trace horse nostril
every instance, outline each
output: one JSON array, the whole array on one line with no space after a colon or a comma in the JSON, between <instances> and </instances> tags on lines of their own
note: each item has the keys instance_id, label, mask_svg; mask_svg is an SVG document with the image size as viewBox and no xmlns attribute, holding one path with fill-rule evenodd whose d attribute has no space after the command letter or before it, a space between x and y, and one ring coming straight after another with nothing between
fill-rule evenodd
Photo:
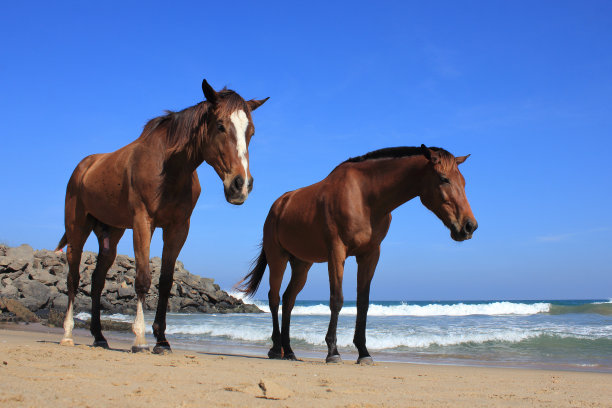
<instances>
[{"instance_id":1,"label":"horse nostril","mask_svg":"<svg viewBox=\"0 0 612 408\"><path fill-rule=\"evenodd\" d=\"M254 180L252 176L249 180L247 187L250 193L253 188Z\"/></svg>"},{"instance_id":2,"label":"horse nostril","mask_svg":"<svg viewBox=\"0 0 612 408\"><path fill-rule=\"evenodd\" d=\"M477 228L477 223L473 223L472 221L467 221L464 227L465 232L469 234L472 234Z\"/></svg>"},{"instance_id":3,"label":"horse nostril","mask_svg":"<svg viewBox=\"0 0 612 408\"><path fill-rule=\"evenodd\" d=\"M236 176L233 181L232 184L233 189L240 191L244 185L244 179L241 177L243 176Z\"/></svg>"}]
</instances>

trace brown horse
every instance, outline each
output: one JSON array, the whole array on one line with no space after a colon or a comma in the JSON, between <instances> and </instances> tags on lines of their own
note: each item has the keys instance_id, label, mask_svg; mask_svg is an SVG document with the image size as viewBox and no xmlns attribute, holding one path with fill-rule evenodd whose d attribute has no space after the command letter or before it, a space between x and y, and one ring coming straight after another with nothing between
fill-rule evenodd
<instances>
[{"instance_id":1,"label":"brown horse","mask_svg":"<svg viewBox=\"0 0 612 408\"><path fill-rule=\"evenodd\" d=\"M83 245L93 229L98 239L99 253L91 284L92 314L90 330L95 339L93 345L108 348L108 343L102 334L100 322L100 298L106 275L116 256L116 247L126 228L132 228L136 268L135 290L137 297L137 312L133 327L135 338L132 351L148 350L145 335L143 304L151 283L149 264L150 241L156 227L162 228L164 241L159 288L159 298L153 329L157 342L153 352L160 353L171 350L165 337L166 313L176 260L188 234L191 215L201 191L196 169L204 161L211 165L223 182L226 201L238 205L244 203L254 184L249 169L248 146L254 131L251 113L268 99L246 101L234 91L225 89L217 92L203 79L202 88L206 100L179 112L170 112L149 121L138 139L115 152L88 156L79 163L68 182L65 204L65 233L56 250L61 250L67 243L68 278L68 307L64 324L65 333L61 345L72 345L73 313L74 301L80 277L79 268Z\"/></svg>"},{"instance_id":2,"label":"brown horse","mask_svg":"<svg viewBox=\"0 0 612 408\"><path fill-rule=\"evenodd\" d=\"M328 363L341 361L336 344L336 332L338 316L343 304L342 284L345 259L349 256L355 256L358 264L357 287L357 313L354 342L359 354L358 363L371 364L372 360L366 347L365 331L371 281L380 255L380 245L387 233L391 220L391 211L418 195L426 207L436 214L449 229L454 240L461 241L471 238L477 224L465 194L465 181L457 166L470 156L456 157L441 148L417 147L387 148L349 159L338 166L323 180L315 184L284 194L273 204L265 222L262 250L252 270L244 279L241 289L249 295L254 295L259 285L268 264L270 268L270 290L268 296L273 323L273 345L268 354L270 358L296 359L290 345L290 319L296 296L304 286L309 270L313 262L328 262L331 318L326 338L328 354L326 359ZM279 292L287 261L291 264L291 278L282 299L282 332L278 323Z\"/></svg>"}]
</instances>

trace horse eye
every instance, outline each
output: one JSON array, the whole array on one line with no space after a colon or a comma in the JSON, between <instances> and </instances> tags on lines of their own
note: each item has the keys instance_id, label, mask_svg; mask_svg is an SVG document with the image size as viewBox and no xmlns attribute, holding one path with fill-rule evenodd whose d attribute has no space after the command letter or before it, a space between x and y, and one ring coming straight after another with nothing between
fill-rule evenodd
<instances>
[{"instance_id":1,"label":"horse eye","mask_svg":"<svg viewBox=\"0 0 612 408\"><path fill-rule=\"evenodd\" d=\"M442 183L450 183L450 180L445 176L440 176L440 179Z\"/></svg>"},{"instance_id":2,"label":"horse eye","mask_svg":"<svg viewBox=\"0 0 612 408\"><path fill-rule=\"evenodd\" d=\"M217 126L218 131L221 132L225 132L225 128L222 123L218 123Z\"/></svg>"}]
</instances>

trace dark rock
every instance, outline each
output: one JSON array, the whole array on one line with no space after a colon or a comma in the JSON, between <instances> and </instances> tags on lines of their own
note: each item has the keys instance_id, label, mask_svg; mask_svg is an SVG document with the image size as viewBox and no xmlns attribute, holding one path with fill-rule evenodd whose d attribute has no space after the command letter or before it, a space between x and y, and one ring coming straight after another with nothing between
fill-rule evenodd
<instances>
[{"instance_id":1,"label":"dark rock","mask_svg":"<svg viewBox=\"0 0 612 408\"><path fill-rule=\"evenodd\" d=\"M33 248L26 244L22 244L21 246L13 248L7 247L6 251L5 256L13 258L26 259L33 258L34 252Z\"/></svg>"},{"instance_id":2,"label":"dark rock","mask_svg":"<svg viewBox=\"0 0 612 408\"><path fill-rule=\"evenodd\" d=\"M108 320L101 320L102 331L113 331L132 332L132 323L127 322L123 322ZM91 324L89 319L87 322L87 328Z\"/></svg>"},{"instance_id":3,"label":"dark rock","mask_svg":"<svg viewBox=\"0 0 612 408\"><path fill-rule=\"evenodd\" d=\"M20 258L16 259L12 258L10 262L6 267L7 272L8 271L21 271L25 269L28 265L29 264L27 260Z\"/></svg>"},{"instance_id":4,"label":"dark rock","mask_svg":"<svg viewBox=\"0 0 612 408\"><path fill-rule=\"evenodd\" d=\"M81 259L81 264L91 265L96 263L97 257L94 253L86 251L87 252L83 252Z\"/></svg>"},{"instance_id":5,"label":"dark rock","mask_svg":"<svg viewBox=\"0 0 612 408\"><path fill-rule=\"evenodd\" d=\"M61 293L51 301L51 306L56 309L62 310L66 310L68 306L68 296L62 293Z\"/></svg>"},{"instance_id":6,"label":"dark rock","mask_svg":"<svg viewBox=\"0 0 612 408\"><path fill-rule=\"evenodd\" d=\"M199 306L198 302L197 302L192 299L187 298L183 298L181 301L181 308L187 308L191 306L197 308L197 306Z\"/></svg>"},{"instance_id":7,"label":"dark rock","mask_svg":"<svg viewBox=\"0 0 612 408\"><path fill-rule=\"evenodd\" d=\"M46 270L42 269L37 271L33 277L33 278L42 283L48 286L53 285L58 282L60 278L54 274L53 274Z\"/></svg>"},{"instance_id":8,"label":"dark rock","mask_svg":"<svg viewBox=\"0 0 612 408\"><path fill-rule=\"evenodd\" d=\"M49 309L40 309L35 312L36 317L40 320L47 320L49 316Z\"/></svg>"},{"instance_id":9,"label":"dark rock","mask_svg":"<svg viewBox=\"0 0 612 408\"><path fill-rule=\"evenodd\" d=\"M91 310L91 298L88 296L83 295L79 293L75 298L75 312L80 312L85 311L87 312Z\"/></svg>"},{"instance_id":10,"label":"dark rock","mask_svg":"<svg viewBox=\"0 0 612 408\"><path fill-rule=\"evenodd\" d=\"M48 303L50 296L50 289L42 283L34 280L26 280L19 279L14 281L14 285L19 291L22 296L23 296L22 303L32 311L36 311Z\"/></svg>"},{"instance_id":11,"label":"dark rock","mask_svg":"<svg viewBox=\"0 0 612 408\"><path fill-rule=\"evenodd\" d=\"M104 289L104 291L109 292L117 292L121 285L116 282L111 280L112 281L106 281Z\"/></svg>"},{"instance_id":12,"label":"dark rock","mask_svg":"<svg viewBox=\"0 0 612 408\"><path fill-rule=\"evenodd\" d=\"M36 322L39 320L33 312L32 312L19 301L15 299L0 298L0 309L13 313L16 317L22 321L29 322Z\"/></svg>"},{"instance_id":13,"label":"dark rock","mask_svg":"<svg viewBox=\"0 0 612 408\"><path fill-rule=\"evenodd\" d=\"M6 297L13 298L17 297L19 292L17 288L13 286L11 281L9 281L7 285L8 286L2 287L0 289L0 296Z\"/></svg>"},{"instance_id":14,"label":"dark rock","mask_svg":"<svg viewBox=\"0 0 612 408\"><path fill-rule=\"evenodd\" d=\"M2 270L8 266L11 262L11 258L3 255L0 255L0 270Z\"/></svg>"},{"instance_id":15,"label":"dark rock","mask_svg":"<svg viewBox=\"0 0 612 408\"><path fill-rule=\"evenodd\" d=\"M11 298L20 299L21 303L33 311L49 308L65 310L68 302L66 277L68 268L65 255L46 250L35 251L26 244L14 249L0 244L0 295ZM255 305L243 305L242 300L231 297L209 278L205 278L189 273L181 262L177 260L174 270L174 283L172 287L168 304L168 309L173 312L236 313L252 313L260 311ZM107 274L104 288L100 302L104 313L134 313L136 305L134 286L136 273L134 259L119 254ZM97 254L86 251L81 258L79 286L75 302L75 311L89 311L91 307L90 289L92 275L96 264ZM149 266L152 277L152 284L144 304L147 310L156 310L159 294L158 288L161 266L161 258L155 257L150 260Z\"/></svg>"},{"instance_id":16,"label":"dark rock","mask_svg":"<svg viewBox=\"0 0 612 408\"><path fill-rule=\"evenodd\" d=\"M131 287L127 287L119 286L117 293L118 298L130 298L135 297L135 292L133 288Z\"/></svg>"},{"instance_id":17,"label":"dark rock","mask_svg":"<svg viewBox=\"0 0 612 408\"><path fill-rule=\"evenodd\" d=\"M51 308L49 312L47 320L47 325L51 327L62 327L64 322L65 314L61 311L56 308Z\"/></svg>"},{"instance_id":18,"label":"dark rock","mask_svg":"<svg viewBox=\"0 0 612 408\"><path fill-rule=\"evenodd\" d=\"M64 279L60 279L56 284L56 288L62 293L67 293L67 282L65 278Z\"/></svg>"},{"instance_id":19,"label":"dark rock","mask_svg":"<svg viewBox=\"0 0 612 408\"><path fill-rule=\"evenodd\" d=\"M170 312L176 312L180 311L181 301L182 300L178 297L171 297L168 302Z\"/></svg>"},{"instance_id":20,"label":"dark rock","mask_svg":"<svg viewBox=\"0 0 612 408\"><path fill-rule=\"evenodd\" d=\"M237 312L240 313L263 313L263 311L253 304L245 304L243 303L236 308L238 308Z\"/></svg>"}]
</instances>

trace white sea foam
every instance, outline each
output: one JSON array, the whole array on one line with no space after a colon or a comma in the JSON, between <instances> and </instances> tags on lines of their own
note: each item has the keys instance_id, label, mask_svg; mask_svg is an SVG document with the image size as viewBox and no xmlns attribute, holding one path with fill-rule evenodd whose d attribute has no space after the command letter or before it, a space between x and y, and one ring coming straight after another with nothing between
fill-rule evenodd
<instances>
[{"instance_id":1,"label":"white sea foam","mask_svg":"<svg viewBox=\"0 0 612 408\"><path fill-rule=\"evenodd\" d=\"M500 331L486 332L477 333L469 332L441 334L429 334L400 336L387 336L383 334L368 334L367 343L369 349L391 349L399 347L414 348L425 348L433 346L450 346L464 344L481 344L487 342L503 342L516 343L533 337L537 337L540 333L520 330L504 330ZM344 336L338 337L338 345L344 347L352 346L352 336Z\"/></svg>"},{"instance_id":2,"label":"white sea foam","mask_svg":"<svg viewBox=\"0 0 612 408\"><path fill-rule=\"evenodd\" d=\"M540 332L516 329L500 330L492 329L483 331L459 331L448 333L400 333L378 332L374 330L368 330L367 344L370 349L391 349L399 347L416 348L426 348L434 345L445 346L472 343L498 342L502 341L513 343L522 341L529 338L539 336ZM270 328L266 326L214 325L203 324L199 325L186 325L168 326L166 334L197 336L224 337L236 340L250 342L267 342L270 337ZM292 340L306 343L312 346L325 346L325 332L313 327L295 327L292 331ZM352 347L353 335L352 330L339 330L337 338L337 345L344 347Z\"/></svg>"},{"instance_id":3,"label":"white sea foam","mask_svg":"<svg viewBox=\"0 0 612 408\"><path fill-rule=\"evenodd\" d=\"M104 315L103 314L102 319L117 321L124 322L133 322L134 320L134 316L126 315L117 313L117 314L108 315ZM87 312L79 312L75 317L76 319L85 320L85 321L91 318L91 314Z\"/></svg>"},{"instance_id":4,"label":"white sea foam","mask_svg":"<svg viewBox=\"0 0 612 408\"><path fill-rule=\"evenodd\" d=\"M549 312L550 308L550 303L536 303L532 304L505 302L492 302L494 303L470 304L459 303L448 305L437 304L419 305L402 304L389 306L374 304L370 304L368 312L368 316L457 316L480 315L530 315ZM291 315L330 315L330 311L329 306L322 304L310 306L295 306ZM354 306L342 308L340 315L356 316L357 312L357 308ZM258 304L256 301L256 305L265 312L269 313L270 310L267 304Z\"/></svg>"},{"instance_id":5,"label":"white sea foam","mask_svg":"<svg viewBox=\"0 0 612 408\"><path fill-rule=\"evenodd\" d=\"M246 327L243 325L216 325L201 324L197 325L184 325L168 326L166 330L166 334L201 335L215 337L226 337L235 340L239 340L251 342L256 342L267 341L270 337L270 329L268 326L250 327Z\"/></svg>"},{"instance_id":6,"label":"white sea foam","mask_svg":"<svg viewBox=\"0 0 612 408\"><path fill-rule=\"evenodd\" d=\"M244 300L244 299L246 296L246 294L232 288L232 289L226 291L228 294L229 295L237 299L239 299ZM252 302L247 302L250 303Z\"/></svg>"}]
</instances>

